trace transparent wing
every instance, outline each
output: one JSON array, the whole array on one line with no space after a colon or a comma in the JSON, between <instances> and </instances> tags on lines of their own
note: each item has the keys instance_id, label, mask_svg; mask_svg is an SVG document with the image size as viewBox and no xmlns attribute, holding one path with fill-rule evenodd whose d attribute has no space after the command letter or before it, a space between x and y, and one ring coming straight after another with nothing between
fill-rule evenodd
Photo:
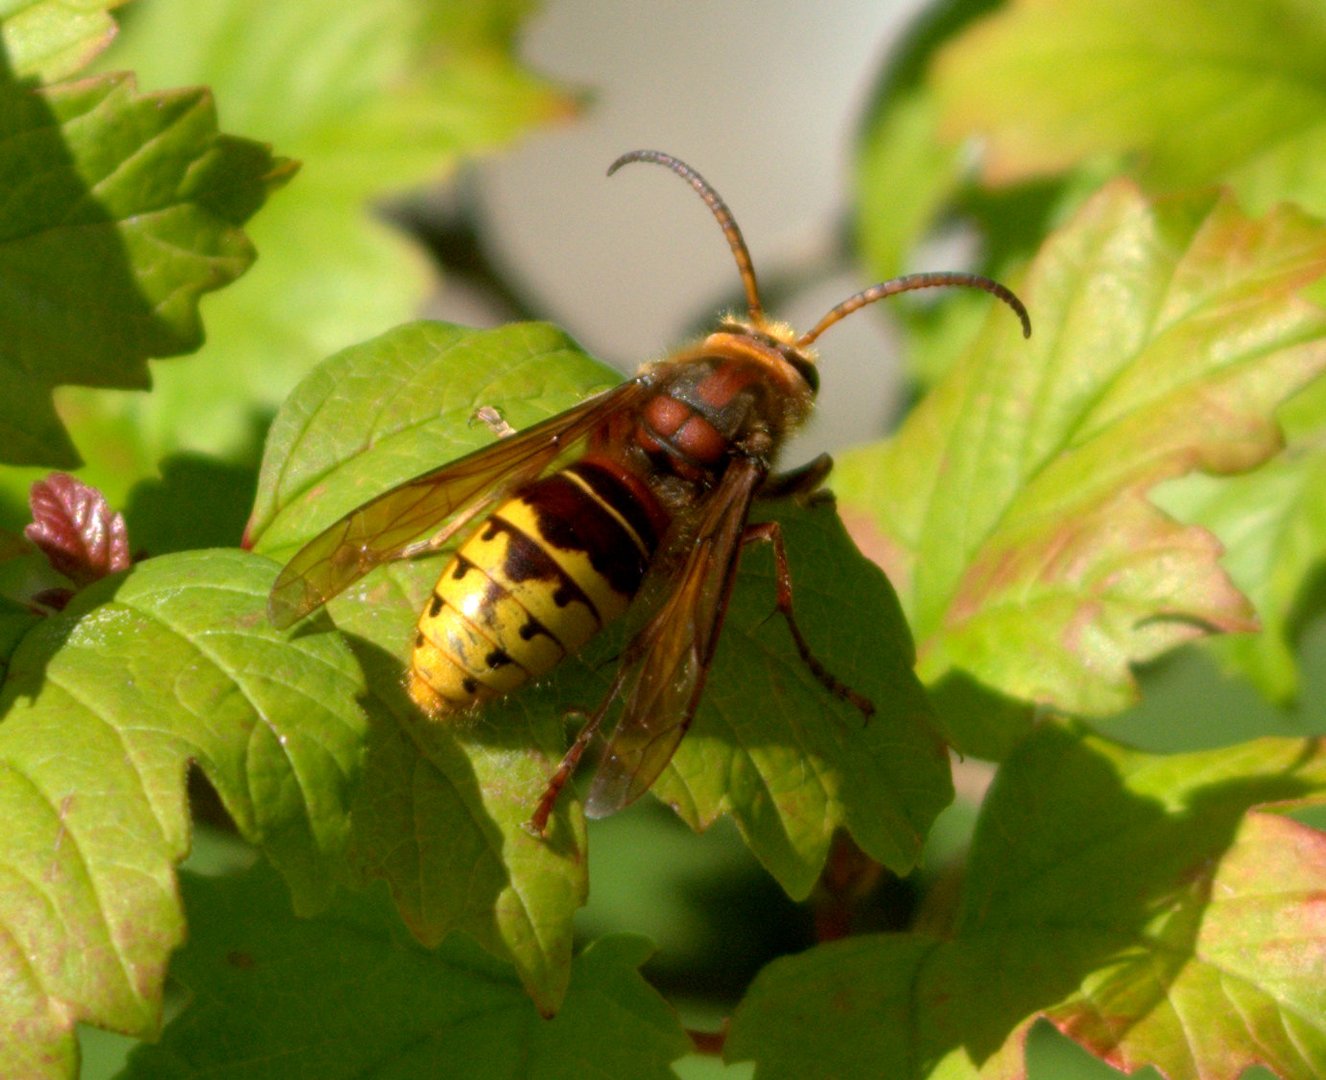
<instances>
[{"instance_id":1,"label":"transparent wing","mask_svg":"<svg viewBox=\"0 0 1326 1080\"><path fill-rule=\"evenodd\" d=\"M619 410L633 406L643 394L646 386L638 379L620 384L530 428L400 484L347 514L306 544L280 572L269 597L268 612L272 624L282 629L325 603L375 567L401 557L413 542L455 515L495 499L500 494L538 476L562 453Z\"/></svg>"},{"instance_id":2,"label":"transparent wing","mask_svg":"<svg viewBox=\"0 0 1326 1080\"><path fill-rule=\"evenodd\" d=\"M630 642L623 658L623 713L596 770L586 802L586 814L600 818L627 806L649 788L670 760L693 718L726 612L751 502L768 471L761 462L740 458L730 464L718 488L709 497L697 527L678 529L674 541L690 548L679 561L662 552L660 566L669 567L667 580L644 583L647 590L658 589L664 598L647 623Z\"/></svg>"}]
</instances>

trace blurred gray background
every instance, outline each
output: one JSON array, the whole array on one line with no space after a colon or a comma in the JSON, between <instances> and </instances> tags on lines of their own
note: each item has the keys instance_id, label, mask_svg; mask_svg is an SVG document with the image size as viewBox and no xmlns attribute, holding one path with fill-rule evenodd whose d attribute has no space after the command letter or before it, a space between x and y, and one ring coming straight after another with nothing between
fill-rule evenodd
<instances>
[{"instance_id":1,"label":"blurred gray background","mask_svg":"<svg viewBox=\"0 0 1326 1080\"><path fill-rule=\"evenodd\" d=\"M836 302L872 282L850 262L823 278L847 226L854 133L890 47L924 0L814 4L802 1L716 3L679 0L642 5L550 0L528 26L520 51L533 68L593 95L580 119L545 130L479 167L468 182L491 253L539 313L563 325L593 353L629 373L640 363L660 356L706 326L721 305L739 300L739 279L723 238L704 205L682 181L655 166L635 165L606 180L606 165L628 149L649 148L675 153L696 168L724 195L745 234L764 288L785 276L818 278L786 299L770 297L772 314L805 329ZM786 463L879 434L896 409L895 347L877 310L858 314L835 327L819 342L824 372L818 415L800 442L789 449ZM431 315L471 322L497 321L450 279Z\"/></svg>"}]
</instances>

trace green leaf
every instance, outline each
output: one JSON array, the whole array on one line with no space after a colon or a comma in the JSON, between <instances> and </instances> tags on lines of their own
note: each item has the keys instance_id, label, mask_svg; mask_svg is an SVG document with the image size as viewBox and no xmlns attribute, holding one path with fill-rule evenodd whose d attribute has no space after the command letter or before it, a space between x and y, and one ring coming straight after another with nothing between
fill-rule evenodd
<instances>
[{"instance_id":1,"label":"green leaf","mask_svg":"<svg viewBox=\"0 0 1326 1080\"><path fill-rule=\"evenodd\" d=\"M1299 691L1299 678L1293 651L1304 621L1313 612L1301 610L1305 587L1326 558L1326 409L1326 383L1319 382L1280 412L1290 440L1281 455L1256 472L1222 482L1203 476L1186 477L1164 486L1157 494L1157 503L1183 520L1198 521L1219 537L1226 551L1224 561L1234 582L1253 602L1263 631L1259 634L1215 638L1208 643L1227 669L1248 677L1268 699L1285 706Z\"/></svg>"},{"instance_id":2,"label":"green leaf","mask_svg":"<svg viewBox=\"0 0 1326 1080\"><path fill-rule=\"evenodd\" d=\"M324 904L346 845L349 790L359 770L364 724L353 697L361 683L353 660L335 635L312 633L288 643L269 627L262 612L273 575L270 563L241 552L211 551L153 559L81 591L67 610L30 630L12 655L0 700L0 816L6 824L0 839L0 920L8 947L0 964L1 1028L24 1038L0 1042L0 1075L65 1076L75 1021L151 1036L160 1024L162 982L169 953L184 936L173 868L190 846L184 775L192 761L203 771L244 836L261 845L289 882L303 911Z\"/></svg>"},{"instance_id":3,"label":"green leaf","mask_svg":"<svg viewBox=\"0 0 1326 1080\"><path fill-rule=\"evenodd\" d=\"M367 874L386 878L407 922L419 939L432 945L461 928L498 955L510 958L543 1010L555 1011L566 990L572 943L571 917L586 891L582 821L544 843L523 828L563 749L562 712L542 687L542 708L503 702L484 711L480 721L446 726L425 721L404 695L401 683L416 620L443 564L437 557L390 566L367 576L328 606L337 626L349 634L369 678L371 724L363 792L354 814L356 858ZM581 352L561 331L540 323L477 332L441 323L415 323L344 351L314 370L289 398L272 427L248 537L258 551L281 560L338 517L389 487L492 441L492 432L473 417L480 406L494 406L517 429L554 415L620 377Z\"/></svg>"},{"instance_id":4,"label":"green leaf","mask_svg":"<svg viewBox=\"0 0 1326 1080\"><path fill-rule=\"evenodd\" d=\"M2 681L8 668L11 654L29 630L39 621L40 617L6 597L0 595L0 681Z\"/></svg>"},{"instance_id":5,"label":"green leaf","mask_svg":"<svg viewBox=\"0 0 1326 1080\"><path fill-rule=\"evenodd\" d=\"M501 146L529 128L568 116L575 106L563 92L522 69L511 53L520 7L509 3L409 0L225 0L182 5L169 0L141 0L108 62L133 68L145 85L206 84L212 89L230 127L270 141L303 163L298 180L254 222L251 236L262 257L243 283L208 304L208 345L187 364L160 369L151 398L81 400L89 440L102 425L128 429L141 459L153 463L170 453L189 451L235 458L248 452L254 425L264 424L296 382L318 359L417 315L436 279L419 245L388 226L372 205L393 193L447 177L465 159ZM96 484L114 498L114 490L98 476Z\"/></svg>"},{"instance_id":6,"label":"green leaf","mask_svg":"<svg viewBox=\"0 0 1326 1080\"><path fill-rule=\"evenodd\" d=\"M146 359L194 350L203 338L197 310L199 296L228 284L248 267L254 253L240 228L283 175L283 166L259 145L219 134L210 96L201 89L142 95L127 76L107 76L39 90L0 81L0 110L6 122L0 172L9 177L6 213L0 217L0 270L8 284L0 295L0 320L14 329L0 348L0 377L11 390L0 403L0 444L8 462L70 465L78 461L49 401L52 387L62 383L137 388L148 386Z\"/></svg>"},{"instance_id":7,"label":"green leaf","mask_svg":"<svg viewBox=\"0 0 1326 1080\"><path fill-rule=\"evenodd\" d=\"M1126 183L1109 186L1042 249L1021 291L1037 328L1030 342L1021 341L1005 311L992 312L983 334L889 444L848 454L840 463L839 494L863 520L863 531L897 588L918 643L918 671L927 683L960 675L1008 698L1099 716L1116 710L1136 696L1129 667L1207 630L1250 630L1252 613L1217 562L1219 548L1211 534L1166 518L1145 496L1156 483L1196 470L1222 475L1247 470L1268 459L1281 444L1274 409L1326 366L1326 315L1295 297L1297 290L1326 271L1326 230L1289 208L1249 221L1226 199L1199 194L1150 206ZM955 745L968 747L983 719L972 709L948 718Z\"/></svg>"},{"instance_id":8,"label":"green leaf","mask_svg":"<svg viewBox=\"0 0 1326 1080\"><path fill-rule=\"evenodd\" d=\"M915 247L931 230L938 216L955 194L961 175L962 157L958 150L939 144L935 138L935 105L924 92L912 91L901 100L892 100L863 132L858 148L857 171L858 208L856 236L863 260L875 276L884 279L905 273Z\"/></svg>"},{"instance_id":9,"label":"green leaf","mask_svg":"<svg viewBox=\"0 0 1326 1080\"><path fill-rule=\"evenodd\" d=\"M414 322L336 354L308 375L283 405L270 430L247 542L256 550L283 561L322 528L390 486L492 442L493 434L475 415L482 406L496 407L507 422L519 429L559 413L590 394L606 389L621 379L617 372L591 359L561 330L543 323L514 324L493 330L474 330L439 322Z\"/></svg>"},{"instance_id":10,"label":"green leaf","mask_svg":"<svg viewBox=\"0 0 1326 1080\"><path fill-rule=\"evenodd\" d=\"M877 82L858 140L856 167L856 239L870 275L882 279L934 266L927 243L943 252L958 248L964 267L1002 280L1019 273L1033 253L1036 239L1063 221L1105 178L1085 172L1065 180L1043 180L993 189L982 185L972 151L970 131L940 133L941 109L933 84L932 65L946 44L999 4L1001 0L943 0L925 7L917 16ZM907 333L908 343L903 355L909 374L923 386L932 385L978 333L989 306L985 297L961 291L942 297L913 297L889 308L889 315ZM966 92L982 93L977 85Z\"/></svg>"},{"instance_id":11,"label":"green leaf","mask_svg":"<svg viewBox=\"0 0 1326 1080\"><path fill-rule=\"evenodd\" d=\"M832 831L846 824L865 849L900 872L913 865L930 822L951 797L947 758L911 666L911 645L897 602L882 575L856 552L828 507L781 510L802 630L835 675L875 701L881 711L867 725L854 707L831 696L801 662L783 620L775 618L771 553L748 553L699 715L656 792L698 829L731 812L759 858L794 896L806 895L822 867ZM369 678L374 715L363 801L354 814L359 857L369 873L386 876L410 926L428 943L459 927L516 964L539 1004L553 1009L564 989L573 913L585 896L583 823L567 794L547 842L535 841L523 828L565 747L563 715L601 700L623 641L619 626L543 682L484 708L472 722L425 723L400 689L414 624L443 564L437 557L382 568L353 585L327 608L339 627L352 635ZM274 423L250 534L256 549L283 560L315 532L385 488L493 439L472 417L479 406L498 406L516 429L564 409L616 377L578 351L559 331L536 323L476 332L439 324L414 324L335 356L303 382Z\"/></svg>"},{"instance_id":12,"label":"green leaf","mask_svg":"<svg viewBox=\"0 0 1326 1080\"><path fill-rule=\"evenodd\" d=\"M1233 1078L1258 1061L1284 1077L1309 1079L1326 1069L1326 998L1316 962L1326 944L1314 906L1326 881L1326 836L1259 806L1272 801L1319 799L1326 793L1326 759L1313 741L1267 738L1227 749L1167 757L1144 754L1046 725L1003 766L982 811L955 925L949 935L899 934L850 939L775 962L759 976L735 1016L725 1055L731 1060L756 1059L761 1077L958 1077L1022 1075L1022 1041L1031 1019L1041 1015L1112 1064L1128 1073L1150 1062L1172 1080Z\"/></svg>"},{"instance_id":13,"label":"green leaf","mask_svg":"<svg viewBox=\"0 0 1326 1080\"><path fill-rule=\"evenodd\" d=\"M932 91L924 84L924 74L940 44L996 4L993 0L949 0L926 7L909 27L903 41L893 51L872 93L871 105L859 133L856 167L856 236L862 258L873 274L882 279L905 273L915 246L933 229L938 215L951 204L967 173L966 155L960 146L942 144L937 135L938 111Z\"/></svg>"},{"instance_id":14,"label":"green leaf","mask_svg":"<svg viewBox=\"0 0 1326 1080\"><path fill-rule=\"evenodd\" d=\"M902 875L917 863L929 826L952 798L949 760L930 705L912 669L913 646L896 597L884 575L858 552L831 506L810 509L781 505L755 514L779 522L788 549L797 621L813 650L836 677L873 702L878 710L867 722L853 706L828 694L798 655L784 621L773 612L776 583L772 553L764 547L746 551L716 658L696 720L654 792L698 831L730 813L756 857L794 899L805 899L821 874L835 829L846 828L867 854Z\"/></svg>"},{"instance_id":15,"label":"green leaf","mask_svg":"<svg viewBox=\"0 0 1326 1080\"><path fill-rule=\"evenodd\" d=\"M1070 168L1095 155L1131 154L1149 187L1170 190L1215 183L1230 184L1247 207L1260 212L1287 198L1320 215L1326 212L1326 12L1312 0L1216 0L1177 0L1166 5L1134 0L1017 0L951 45L937 62L935 86L944 116L942 127L953 138L979 132L985 142L984 172L989 181L1000 184Z\"/></svg>"},{"instance_id":16,"label":"green leaf","mask_svg":"<svg viewBox=\"0 0 1326 1080\"><path fill-rule=\"evenodd\" d=\"M5 0L0 5L0 41L5 59L13 73L21 77L34 76L46 81L62 78L80 69L110 43L116 32L116 24L107 11L121 5L124 0L34 0Z\"/></svg>"},{"instance_id":17,"label":"green leaf","mask_svg":"<svg viewBox=\"0 0 1326 1080\"><path fill-rule=\"evenodd\" d=\"M203 1075L250 1078L395 1076L514 1077L673 1077L669 1064L690 1048L673 1012L635 970L648 956L649 944L636 937L612 937L591 945L576 961L566 1005L554 1019L542 1019L508 969L458 937L432 952L403 939L388 906L373 894L340 899L325 916L307 921L292 918L279 885L266 873L254 872L232 879L183 878L193 929L170 972L193 996L192 1004L167 1026L159 1044L137 1048L124 1075L133 1079Z\"/></svg>"}]
</instances>

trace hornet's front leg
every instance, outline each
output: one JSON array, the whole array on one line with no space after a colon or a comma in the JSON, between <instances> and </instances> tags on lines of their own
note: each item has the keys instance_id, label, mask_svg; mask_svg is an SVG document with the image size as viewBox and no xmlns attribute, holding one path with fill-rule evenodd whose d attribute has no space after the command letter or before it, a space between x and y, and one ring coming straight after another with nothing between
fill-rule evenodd
<instances>
[{"instance_id":1,"label":"hornet's front leg","mask_svg":"<svg viewBox=\"0 0 1326 1080\"><path fill-rule=\"evenodd\" d=\"M817 502L819 497L831 499L831 494L822 490L822 486L832 469L833 461L829 454L823 453L804 464L788 471L769 476L756 494L760 499L794 498L807 505Z\"/></svg>"}]
</instances>

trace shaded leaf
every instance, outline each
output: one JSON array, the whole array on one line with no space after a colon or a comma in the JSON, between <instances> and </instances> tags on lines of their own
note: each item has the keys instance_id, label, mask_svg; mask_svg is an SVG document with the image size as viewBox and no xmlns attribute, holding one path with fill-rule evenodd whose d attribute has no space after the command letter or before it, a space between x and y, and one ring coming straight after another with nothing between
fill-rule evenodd
<instances>
[{"instance_id":1,"label":"shaded leaf","mask_svg":"<svg viewBox=\"0 0 1326 1080\"><path fill-rule=\"evenodd\" d=\"M49 560L21 533L0 528L0 607L7 615L22 613L26 618L12 625L21 626L27 621L41 618L48 611L40 597L47 592L63 592L66 600L71 593L69 582L52 567ZM5 642L4 656L16 645L22 636L23 630L15 630L16 636L1 634Z\"/></svg>"},{"instance_id":2,"label":"shaded leaf","mask_svg":"<svg viewBox=\"0 0 1326 1080\"><path fill-rule=\"evenodd\" d=\"M300 177L253 222L252 239L263 256L238 290L229 290L208 304L208 345L183 368L158 370L152 398L127 400L100 395L79 396L88 439L103 426L122 427L148 467L167 454L189 451L234 458L247 453L252 425L266 422L303 373L326 355L416 316L437 281L421 247L386 225L372 204L415 185L443 180L467 158L499 147L530 128L570 115L575 105L565 93L525 70L512 55L522 6L496 0L462 4L427 0L226 0L182 5L165 0L137 0L133 18L107 61L134 69L145 85L206 84L223 106L228 127L267 140L303 163ZM217 409L216 401L240 401L238 408ZM96 477L97 484L112 495L108 478ZM122 484L142 477L120 475Z\"/></svg>"},{"instance_id":3,"label":"shaded leaf","mask_svg":"<svg viewBox=\"0 0 1326 1080\"><path fill-rule=\"evenodd\" d=\"M1129 666L1205 631L1252 629L1251 611L1219 565L1215 538L1164 516L1145 497L1156 483L1195 470L1224 475L1248 469L1268 459L1281 444L1274 409L1326 365L1326 315L1294 297L1297 290L1326 271L1326 230L1287 207L1259 221L1245 219L1227 199L1197 195L1150 205L1123 183L1108 187L1043 247L1021 291L1037 330L1024 344L1000 312L890 444L845 456L837 486L898 590L918 644L918 670L927 683L961 674L1009 698L1095 715L1115 711L1135 696ZM963 747L980 717L949 716L951 736Z\"/></svg>"},{"instance_id":4,"label":"shaded leaf","mask_svg":"<svg viewBox=\"0 0 1326 1080\"><path fill-rule=\"evenodd\" d=\"M914 90L904 99L877 103L878 115L862 133L857 160L858 207L856 235L863 259L873 275L883 280L906 272L914 249L928 233L959 187L963 164L960 151L940 144L935 139L935 106L926 94Z\"/></svg>"},{"instance_id":5,"label":"shaded leaf","mask_svg":"<svg viewBox=\"0 0 1326 1080\"><path fill-rule=\"evenodd\" d=\"M347 806L362 747L363 719L353 700L359 672L336 636L312 633L287 643L268 627L261 613L272 577L271 563L240 552L211 551L147 560L122 577L106 579L78 593L69 608L31 628L12 655L0 699L0 816L7 824L0 837L0 926L0 1001L4 1002L0 1027L23 1037L0 1041L0 1075L66 1076L76 1021L146 1037L158 1029L166 959L184 934L173 869L190 845L184 774L192 761L203 771L243 835L262 846L290 883L298 907L307 911L325 903L347 838Z\"/></svg>"},{"instance_id":6,"label":"shaded leaf","mask_svg":"<svg viewBox=\"0 0 1326 1080\"><path fill-rule=\"evenodd\" d=\"M10 0L0 12L0 42L3 46L3 53L15 74L22 76L36 76L47 81L64 77L80 69L107 46L115 36L116 26L108 11L119 6L126 0L85 0L72 4L67 0Z\"/></svg>"},{"instance_id":7,"label":"shaded leaf","mask_svg":"<svg viewBox=\"0 0 1326 1080\"><path fill-rule=\"evenodd\" d=\"M4 677L8 667L10 656L26 634L41 617L33 612L5 597L0 597L0 682Z\"/></svg>"},{"instance_id":8,"label":"shaded leaf","mask_svg":"<svg viewBox=\"0 0 1326 1080\"><path fill-rule=\"evenodd\" d=\"M690 1046L673 1012L635 971L650 949L641 938L615 937L594 943L576 960L564 1009L552 1020L541 1019L509 970L460 937L431 952L403 939L388 906L371 895L340 899L324 917L305 921L291 918L285 896L270 874L255 872L228 881L185 877L185 894L196 930L172 966L172 974L193 996L192 1003L168 1025L159 1044L136 1049L124 1076L136 1078L200 1075L253 1078L311 1075L327 1078L373 1075L484 1077L673 1077L669 1065Z\"/></svg>"},{"instance_id":9,"label":"shaded leaf","mask_svg":"<svg viewBox=\"0 0 1326 1080\"><path fill-rule=\"evenodd\" d=\"M134 486L124 510L136 550L152 555L215 546L239 546L257 487L258 450L255 455L251 464L236 465L200 455L182 454L165 459L158 464L158 476Z\"/></svg>"},{"instance_id":10,"label":"shaded leaf","mask_svg":"<svg viewBox=\"0 0 1326 1080\"><path fill-rule=\"evenodd\" d=\"M1261 212L1288 198L1321 215L1326 209L1326 10L1311 0L1268 0L1252 4L1229 0L1187 0L1159 5L1140 0L1017 0L951 45L938 61L934 85L944 117L942 126L953 138L976 132L985 140L984 169L989 181L1003 183L1072 167L1093 155L1126 153L1136 159L1144 183L1167 190L1220 182L1232 185L1247 206Z\"/></svg>"},{"instance_id":11,"label":"shaded leaf","mask_svg":"<svg viewBox=\"0 0 1326 1080\"><path fill-rule=\"evenodd\" d=\"M890 52L859 134L856 167L856 239L870 276L882 279L933 265L937 250L944 265L959 265L1001 280L1014 278L1033 254L1036 240L1067 217L1110 174L1085 170L1066 178L1037 180L993 188L982 184L972 143L979 132L953 129L940 133L941 107L933 85L932 65L945 46L1004 0L938 0L918 12L899 45ZM917 297L889 307L887 315L907 333L907 348L900 354L910 376L924 386L931 385L976 336L990 306L984 297L959 290L943 297ZM966 86L965 93L980 96L986 89L980 83Z\"/></svg>"},{"instance_id":12,"label":"shaded leaf","mask_svg":"<svg viewBox=\"0 0 1326 1080\"><path fill-rule=\"evenodd\" d=\"M33 486L30 497L33 520L25 529L25 536L40 549L54 568L80 587L113 573L128 569L130 560L127 531L123 516L112 510L101 493L67 474L53 473L45 480Z\"/></svg>"},{"instance_id":13,"label":"shaded leaf","mask_svg":"<svg viewBox=\"0 0 1326 1080\"><path fill-rule=\"evenodd\" d=\"M146 359L190 351L203 340L197 307L200 295L224 286L246 270L254 254L240 227L289 170L260 145L218 133L210 95L201 88L139 95L129 77L120 74L35 90L0 77L0 115L5 116L0 168L9 194L0 217L0 320L13 329L0 347L0 378L10 390L0 402L0 444L7 462L74 465L78 459L51 406L51 388L64 383L143 389L149 382Z\"/></svg>"},{"instance_id":14,"label":"shaded leaf","mask_svg":"<svg viewBox=\"0 0 1326 1080\"><path fill-rule=\"evenodd\" d=\"M1130 1072L1149 1062L1173 1080L1233 1080L1252 1063L1266 1063L1281 1076L1310 1080L1326 1066L1326 1004L1317 964L1326 942L1315 908L1326 878L1326 841L1321 833L1257 807L1269 801L1319 799L1326 793L1326 758L1311 740L1267 739L1217 751L1158 758L1047 725L1002 767L981 815L955 924L948 938L916 934L879 935L829 944L774 963L758 977L734 1019L726 1054L730 1060L757 1059L760 1077L1023 1076L1022 1044L1029 1021L1041 1014L1115 1066Z\"/></svg>"}]
</instances>

